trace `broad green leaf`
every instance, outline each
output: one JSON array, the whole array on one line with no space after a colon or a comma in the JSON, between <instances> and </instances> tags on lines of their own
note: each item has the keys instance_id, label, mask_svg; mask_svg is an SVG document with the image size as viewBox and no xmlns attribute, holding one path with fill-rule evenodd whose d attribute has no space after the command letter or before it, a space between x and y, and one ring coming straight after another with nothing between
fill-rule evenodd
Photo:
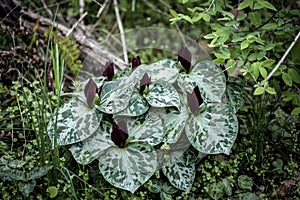
<instances>
[{"instance_id":1,"label":"broad green leaf","mask_svg":"<svg viewBox=\"0 0 300 200\"><path fill-rule=\"evenodd\" d=\"M202 61L195 64L192 68L189 74L181 73L178 78L178 84L181 89L184 93L188 92L191 93L196 86L198 86L202 97L205 102L221 102L222 96L225 91L226 87L226 79L224 74L221 68L211 61Z\"/></svg>"},{"instance_id":2,"label":"broad green leaf","mask_svg":"<svg viewBox=\"0 0 300 200\"><path fill-rule=\"evenodd\" d=\"M282 73L282 78L286 85L291 86L292 86L293 80L291 76L289 75L291 74L286 73Z\"/></svg>"},{"instance_id":3,"label":"broad green leaf","mask_svg":"<svg viewBox=\"0 0 300 200\"><path fill-rule=\"evenodd\" d=\"M297 107L293 109L291 113L293 115L299 115L300 113L300 107Z\"/></svg>"},{"instance_id":4,"label":"broad green leaf","mask_svg":"<svg viewBox=\"0 0 300 200\"><path fill-rule=\"evenodd\" d=\"M49 193L50 198L55 198L57 196L58 192L58 188L55 186L50 186L47 188L47 192Z\"/></svg>"},{"instance_id":5,"label":"broad green leaf","mask_svg":"<svg viewBox=\"0 0 300 200\"><path fill-rule=\"evenodd\" d=\"M256 11L255 12L251 12L248 14L251 24L252 24L257 27L258 26L262 25L261 24L261 16L260 12Z\"/></svg>"},{"instance_id":6,"label":"broad green leaf","mask_svg":"<svg viewBox=\"0 0 300 200\"><path fill-rule=\"evenodd\" d=\"M153 84L152 89L150 84L149 91L149 92L145 94L144 95L145 98L150 105L154 107L175 107L179 108L180 106L180 102L179 95L174 87L168 83L164 82Z\"/></svg>"},{"instance_id":7,"label":"broad green leaf","mask_svg":"<svg viewBox=\"0 0 300 200\"><path fill-rule=\"evenodd\" d=\"M236 20L239 21L240 21L244 20L247 16L247 14L245 13L240 12L238 15Z\"/></svg>"},{"instance_id":8,"label":"broad green leaf","mask_svg":"<svg viewBox=\"0 0 300 200\"><path fill-rule=\"evenodd\" d=\"M170 165L166 166L163 167L162 170L164 174L168 179L171 184L175 187L179 189L184 191L189 192L193 184L195 177L196 172L195 167L195 163L188 163L190 164L185 163L182 159L179 159L178 161Z\"/></svg>"},{"instance_id":9,"label":"broad green leaf","mask_svg":"<svg viewBox=\"0 0 300 200\"><path fill-rule=\"evenodd\" d=\"M265 30L276 29L278 25L275 23L269 23L265 25L261 28Z\"/></svg>"},{"instance_id":10,"label":"broad green leaf","mask_svg":"<svg viewBox=\"0 0 300 200\"><path fill-rule=\"evenodd\" d=\"M0 179L2 179L4 181L26 181L26 176L25 172L21 171L21 170L5 168L6 167L0 167Z\"/></svg>"},{"instance_id":11,"label":"broad green leaf","mask_svg":"<svg viewBox=\"0 0 300 200\"><path fill-rule=\"evenodd\" d=\"M265 92L265 88L263 87L257 87L254 92L254 95L260 95L264 93Z\"/></svg>"},{"instance_id":12,"label":"broad green leaf","mask_svg":"<svg viewBox=\"0 0 300 200\"><path fill-rule=\"evenodd\" d=\"M262 77L265 78L267 77L267 71L264 67L260 66L258 68Z\"/></svg>"},{"instance_id":13,"label":"broad green leaf","mask_svg":"<svg viewBox=\"0 0 300 200\"><path fill-rule=\"evenodd\" d=\"M222 153L229 154L231 148L237 136L238 130L238 121L236 116L234 112L230 106L222 103L208 103L205 111L197 116L191 115L190 119L188 120L185 128L186 134L190 142L194 148L203 153L211 154L215 154Z\"/></svg>"},{"instance_id":14,"label":"broad green leaf","mask_svg":"<svg viewBox=\"0 0 300 200\"><path fill-rule=\"evenodd\" d=\"M109 122L103 121L102 121L99 128L98 129L91 137L79 143L73 144L69 150L70 150L75 160L79 163L85 165L90 163L99 157L101 153L110 147L114 145L111 139L112 126Z\"/></svg>"},{"instance_id":15,"label":"broad green leaf","mask_svg":"<svg viewBox=\"0 0 300 200\"><path fill-rule=\"evenodd\" d=\"M145 143L130 143L124 148L120 148L115 146L111 147L104 152L99 158L99 166L101 173L106 180L111 184L116 187L127 190L133 193L151 177L155 172L157 165L157 159L155 150L152 146Z\"/></svg>"},{"instance_id":16,"label":"broad green leaf","mask_svg":"<svg viewBox=\"0 0 300 200\"><path fill-rule=\"evenodd\" d=\"M51 165L47 165L45 166L35 167L29 172L28 172L26 176L27 176L27 180L30 180L37 179L47 174L49 170L51 170L53 166Z\"/></svg>"},{"instance_id":17,"label":"broad green leaf","mask_svg":"<svg viewBox=\"0 0 300 200\"><path fill-rule=\"evenodd\" d=\"M210 15L208 14L202 14L202 17L204 21L209 22L210 20Z\"/></svg>"},{"instance_id":18,"label":"broad green leaf","mask_svg":"<svg viewBox=\"0 0 300 200\"><path fill-rule=\"evenodd\" d=\"M300 76L296 69L292 68L290 68L289 70L288 68L288 73L294 82L299 83L300 83Z\"/></svg>"},{"instance_id":19,"label":"broad green leaf","mask_svg":"<svg viewBox=\"0 0 300 200\"><path fill-rule=\"evenodd\" d=\"M230 104L233 109L235 113L244 105L245 99L245 93L242 87L234 83L229 83L227 86L226 95L228 103Z\"/></svg>"},{"instance_id":20,"label":"broad green leaf","mask_svg":"<svg viewBox=\"0 0 300 200\"><path fill-rule=\"evenodd\" d=\"M142 115L142 114L146 113L150 106L147 101L138 91L134 91L132 95L127 108L119 113L115 114L118 115L124 115L133 117Z\"/></svg>"},{"instance_id":21,"label":"broad green leaf","mask_svg":"<svg viewBox=\"0 0 300 200\"><path fill-rule=\"evenodd\" d=\"M26 163L25 161L19 160L12 160L7 156L2 156L0 159L0 163L1 165L5 165L11 168L22 168Z\"/></svg>"},{"instance_id":22,"label":"broad green leaf","mask_svg":"<svg viewBox=\"0 0 300 200\"><path fill-rule=\"evenodd\" d=\"M245 175L240 175L238 178L238 184L241 189L246 189L251 190L251 189L253 185L251 178Z\"/></svg>"},{"instance_id":23,"label":"broad green leaf","mask_svg":"<svg viewBox=\"0 0 300 200\"><path fill-rule=\"evenodd\" d=\"M110 114L114 114L120 112L125 109L128 105L134 89L135 85L138 81L140 81L141 77L137 78L137 77L130 76L128 77L124 77L120 78L115 81L107 82L103 85L100 100L101 101L100 105L95 107L97 108L103 112Z\"/></svg>"},{"instance_id":24,"label":"broad green leaf","mask_svg":"<svg viewBox=\"0 0 300 200\"><path fill-rule=\"evenodd\" d=\"M249 41L248 40L244 40L241 44L241 50L243 50L247 48L248 48L249 45Z\"/></svg>"},{"instance_id":25,"label":"broad green leaf","mask_svg":"<svg viewBox=\"0 0 300 200\"><path fill-rule=\"evenodd\" d=\"M181 16L180 14L181 18L187 21L192 24L193 24L193 20L187 15L185 15L181 14Z\"/></svg>"},{"instance_id":26,"label":"broad green leaf","mask_svg":"<svg viewBox=\"0 0 300 200\"><path fill-rule=\"evenodd\" d=\"M224 198L225 191L224 187L225 188L224 184L220 181L219 182L215 182L209 185L208 188L208 193L211 198L215 200L222 199Z\"/></svg>"},{"instance_id":27,"label":"broad green leaf","mask_svg":"<svg viewBox=\"0 0 300 200\"><path fill-rule=\"evenodd\" d=\"M181 111L181 112L175 110L168 113L164 119L165 119L164 124L164 130L163 128L164 136L164 142L169 143L174 143L177 141L181 134L184 129L186 121L188 118L188 113L185 107L184 105L184 107Z\"/></svg>"},{"instance_id":28,"label":"broad green leaf","mask_svg":"<svg viewBox=\"0 0 300 200\"><path fill-rule=\"evenodd\" d=\"M272 4L267 1L263 0L257 0L257 4L258 4L264 7L274 11L278 11L277 10Z\"/></svg>"},{"instance_id":29,"label":"broad green leaf","mask_svg":"<svg viewBox=\"0 0 300 200\"><path fill-rule=\"evenodd\" d=\"M254 0L245 0L239 4L238 9L239 10L246 9L244 8L250 7L251 8L253 6L254 2Z\"/></svg>"},{"instance_id":30,"label":"broad green leaf","mask_svg":"<svg viewBox=\"0 0 300 200\"><path fill-rule=\"evenodd\" d=\"M260 199L255 193L247 192L245 193L241 193L239 196L239 200L260 200Z\"/></svg>"},{"instance_id":31,"label":"broad green leaf","mask_svg":"<svg viewBox=\"0 0 300 200\"><path fill-rule=\"evenodd\" d=\"M227 195L230 196L232 195L232 186L231 186L229 181L228 178L224 178L223 177L222 182L224 186L224 189Z\"/></svg>"},{"instance_id":32,"label":"broad green leaf","mask_svg":"<svg viewBox=\"0 0 300 200\"><path fill-rule=\"evenodd\" d=\"M268 60L263 61L262 66L266 68L271 68L272 66L275 62L276 61L272 59L268 59Z\"/></svg>"},{"instance_id":33,"label":"broad green leaf","mask_svg":"<svg viewBox=\"0 0 300 200\"><path fill-rule=\"evenodd\" d=\"M34 189L36 185L36 181L34 180L29 180L31 181L23 182L19 182L18 185L19 191L26 197L30 196L29 195Z\"/></svg>"},{"instance_id":34,"label":"broad green leaf","mask_svg":"<svg viewBox=\"0 0 300 200\"><path fill-rule=\"evenodd\" d=\"M174 18L178 18L178 15L176 11L172 9L170 10L169 10L171 14Z\"/></svg>"},{"instance_id":35,"label":"broad green leaf","mask_svg":"<svg viewBox=\"0 0 300 200\"><path fill-rule=\"evenodd\" d=\"M132 142L145 142L151 145L151 146L158 145L162 140L164 135L163 130L162 122L159 116L153 112L149 112L144 119L128 119L127 122L127 127L129 135L128 141L129 139L131 143Z\"/></svg>"},{"instance_id":36,"label":"broad green leaf","mask_svg":"<svg viewBox=\"0 0 300 200\"><path fill-rule=\"evenodd\" d=\"M96 131L99 126L99 122L101 121L102 115L97 113L96 109L91 109L83 103L73 98L66 103L58 109L57 124L55 127L56 120L56 116L54 115L53 119L49 122L48 127L48 134L51 140L53 147L55 143L55 138L57 138L57 142L58 146L71 144L79 142L89 137Z\"/></svg>"},{"instance_id":37,"label":"broad green leaf","mask_svg":"<svg viewBox=\"0 0 300 200\"><path fill-rule=\"evenodd\" d=\"M267 92L270 94L271 94L275 95L276 93L275 89L270 87L268 87L264 90Z\"/></svg>"}]
</instances>

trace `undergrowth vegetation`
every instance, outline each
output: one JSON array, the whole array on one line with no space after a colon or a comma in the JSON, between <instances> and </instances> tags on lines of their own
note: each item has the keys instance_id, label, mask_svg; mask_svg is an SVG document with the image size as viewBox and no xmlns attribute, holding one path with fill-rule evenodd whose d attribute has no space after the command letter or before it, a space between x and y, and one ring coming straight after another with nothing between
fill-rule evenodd
<instances>
[{"instance_id":1,"label":"undergrowth vegetation","mask_svg":"<svg viewBox=\"0 0 300 200\"><path fill-rule=\"evenodd\" d=\"M202 61L192 62L188 53L174 49L175 54L157 49L144 49L127 52L131 62L123 71L114 73L108 68L101 77L89 79L84 82L76 80L86 62L80 56L80 48L76 41L76 35L59 36L55 26L47 28L45 34L38 35L38 26L32 31L10 27L0 18L0 123L0 196L5 199L159 199L223 199L300 199L300 148L299 144L300 122L300 84L299 1L276 1L254 0L235 1L211 0L205 2L192 0L118 1L120 18L116 17L116 5L109 1L76 0L56 1L25 1L21 3L34 12L70 27L83 17L76 27L82 34L101 43L114 34L119 33L119 19L125 30L142 27L160 27L170 29L191 37L207 51L212 59L205 64L205 70L200 67ZM109 162L114 163L113 167L120 173L118 162L126 166L153 154L154 149L168 149L173 138L179 137L183 129L193 149L184 158L175 156L178 162L170 168L157 167L153 161L142 163L138 171L127 174L126 180L119 180L112 168L107 174ZM225 103L229 105L226 111L226 124L206 127L201 123L210 118L216 119L212 113L202 121L196 117L218 107L210 106L211 102ZM221 147L198 136L205 131L215 136L217 132L223 133ZM151 135L146 139L138 132L140 137L130 135L130 128L140 130L148 128ZM217 75L210 86L205 85L203 72L214 71ZM99 137L95 146L90 146L96 130L102 134L111 134L105 139ZM94 117L89 123L90 134L80 129L89 114ZM131 117L127 121L128 134L124 132L119 114ZM165 140L153 129L161 129L172 136ZM158 123L149 117L149 113L162 116L163 121ZM108 161L113 152L119 152L117 161ZM119 99L118 105L111 105L109 99ZM165 77L154 76L162 70ZM145 172L144 166L151 168L151 173ZM160 110L151 110L149 106L160 107ZM224 88L215 88L214 84L221 84ZM131 162L122 163L122 159L127 159ZM161 104L162 99L172 99ZM68 110L69 103L75 106ZM115 98L122 93L123 98ZM188 114L182 116L184 109ZM179 127L182 122L187 126Z\"/></svg>"}]
</instances>

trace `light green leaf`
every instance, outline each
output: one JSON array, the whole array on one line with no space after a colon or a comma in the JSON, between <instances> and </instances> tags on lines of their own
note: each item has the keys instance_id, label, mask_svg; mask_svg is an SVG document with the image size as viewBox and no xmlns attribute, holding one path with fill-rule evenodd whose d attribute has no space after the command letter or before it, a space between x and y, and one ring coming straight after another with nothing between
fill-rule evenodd
<instances>
[{"instance_id":1,"label":"light green leaf","mask_svg":"<svg viewBox=\"0 0 300 200\"><path fill-rule=\"evenodd\" d=\"M300 107L297 107L293 109L291 113L293 115L299 115L300 113Z\"/></svg>"},{"instance_id":2,"label":"light green leaf","mask_svg":"<svg viewBox=\"0 0 300 200\"><path fill-rule=\"evenodd\" d=\"M156 107L175 107L179 108L180 106L180 102L179 95L176 90L172 85L165 82L160 82L162 83L157 83L151 87L151 85L150 84L149 91L149 92L145 94L144 95L145 98L151 106Z\"/></svg>"},{"instance_id":3,"label":"light green leaf","mask_svg":"<svg viewBox=\"0 0 300 200\"><path fill-rule=\"evenodd\" d=\"M257 3L262 6L271 10L276 11L278 10L272 5L272 4L267 1L261 0L257 0Z\"/></svg>"},{"instance_id":4,"label":"light green leaf","mask_svg":"<svg viewBox=\"0 0 300 200\"><path fill-rule=\"evenodd\" d=\"M253 5L254 1L252 0L245 0L239 4L238 9L239 10L246 9L244 8L250 7L250 9Z\"/></svg>"},{"instance_id":5,"label":"light green leaf","mask_svg":"<svg viewBox=\"0 0 300 200\"><path fill-rule=\"evenodd\" d=\"M251 189L253 185L251 178L245 175L240 175L238 178L238 184L241 189L244 189L251 190Z\"/></svg>"},{"instance_id":6,"label":"light green leaf","mask_svg":"<svg viewBox=\"0 0 300 200\"><path fill-rule=\"evenodd\" d=\"M129 138L127 139L131 141L129 142L146 142L152 146L157 145L161 142L164 136L162 122L160 118L156 113L150 112L145 116L147 117L140 119L132 119L132 118L127 120L127 127L129 134Z\"/></svg>"},{"instance_id":7,"label":"light green leaf","mask_svg":"<svg viewBox=\"0 0 300 200\"><path fill-rule=\"evenodd\" d=\"M262 28L263 30L267 30L276 29L278 25L275 23L267 23L269 24L265 24Z\"/></svg>"},{"instance_id":8,"label":"light green leaf","mask_svg":"<svg viewBox=\"0 0 300 200\"><path fill-rule=\"evenodd\" d=\"M69 150L70 150L75 160L79 163L85 165L90 163L99 157L101 153L102 153L111 146L115 145L114 144L111 140L112 125L108 122L106 121L102 121L100 126L93 136L79 143L73 144Z\"/></svg>"},{"instance_id":9,"label":"light green leaf","mask_svg":"<svg viewBox=\"0 0 300 200\"><path fill-rule=\"evenodd\" d=\"M180 17L185 20L192 24L193 24L193 20L187 15L180 14Z\"/></svg>"},{"instance_id":10,"label":"light green leaf","mask_svg":"<svg viewBox=\"0 0 300 200\"><path fill-rule=\"evenodd\" d=\"M104 152L99 158L99 166L101 173L106 180L111 184L116 187L127 190L133 193L151 177L155 172L157 165L157 159L155 150L152 146L145 143L130 143L124 148L120 148L115 146L111 147Z\"/></svg>"},{"instance_id":11,"label":"light green leaf","mask_svg":"<svg viewBox=\"0 0 300 200\"><path fill-rule=\"evenodd\" d=\"M257 87L254 92L254 95L260 95L264 93L265 92L265 88L263 87Z\"/></svg>"},{"instance_id":12,"label":"light green leaf","mask_svg":"<svg viewBox=\"0 0 300 200\"><path fill-rule=\"evenodd\" d=\"M267 76L267 71L264 67L260 66L258 68L260 73L263 78L266 78Z\"/></svg>"},{"instance_id":13,"label":"light green leaf","mask_svg":"<svg viewBox=\"0 0 300 200\"><path fill-rule=\"evenodd\" d=\"M256 12L251 12L248 14L251 24L252 24L257 27L258 26L262 25L261 24L261 16L260 12L254 11Z\"/></svg>"},{"instance_id":14,"label":"light green leaf","mask_svg":"<svg viewBox=\"0 0 300 200\"><path fill-rule=\"evenodd\" d=\"M208 14L202 14L202 17L204 21L209 22L210 20L210 15Z\"/></svg>"},{"instance_id":15,"label":"light green leaf","mask_svg":"<svg viewBox=\"0 0 300 200\"><path fill-rule=\"evenodd\" d=\"M282 73L282 78L286 85L291 86L292 86L293 80L291 76L289 75L291 74L286 73Z\"/></svg>"},{"instance_id":16,"label":"light green leaf","mask_svg":"<svg viewBox=\"0 0 300 200\"><path fill-rule=\"evenodd\" d=\"M203 153L211 154L215 154L222 153L229 154L231 148L237 136L238 130L238 121L236 116L234 112L230 106L222 103L208 103L205 111L197 116L191 115L191 118L187 122L185 129L187 137L194 148Z\"/></svg>"},{"instance_id":17,"label":"light green leaf","mask_svg":"<svg viewBox=\"0 0 300 200\"><path fill-rule=\"evenodd\" d=\"M290 68L289 70L288 68L288 73L294 82L299 83L300 83L300 76L296 69L292 68Z\"/></svg>"},{"instance_id":18,"label":"light green leaf","mask_svg":"<svg viewBox=\"0 0 300 200\"><path fill-rule=\"evenodd\" d=\"M55 115L48 125L48 134L52 143L53 147L55 143L55 138L57 138L57 142L58 146L71 144L79 142L89 137L96 131L99 126L99 122L101 121L102 115L97 113L96 109L91 109L83 103L73 98L66 103L61 107L58 110L57 122L57 126L55 128Z\"/></svg>"},{"instance_id":19,"label":"light green leaf","mask_svg":"<svg viewBox=\"0 0 300 200\"><path fill-rule=\"evenodd\" d=\"M241 50L243 50L249 47L249 41L248 40L244 40L241 44Z\"/></svg>"},{"instance_id":20,"label":"light green leaf","mask_svg":"<svg viewBox=\"0 0 300 200\"><path fill-rule=\"evenodd\" d=\"M163 167L162 170L164 174L168 179L173 186L179 189L184 191L189 192L193 184L195 177L196 170L195 169L195 163L190 163L188 164L186 163L181 159L176 162L170 165L166 166Z\"/></svg>"},{"instance_id":21,"label":"light green leaf","mask_svg":"<svg viewBox=\"0 0 300 200\"><path fill-rule=\"evenodd\" d=\"M58 188L55 186L50 186L47 188L47 192L49 193L50 198L55 198L57 196L58 192Z\"/></svg>"},{"instance_id":22,"label":"light green leaf","mask_svg":"<svg viewBox=\"0 0 300 200\"><path fill-rule=\"evenodd\" d=\"M276 93L275 89L270 87L268 87L264 90L267 92L270 94L271 94L275 95Z\"/></svg>"},{"instance_id":23,"label":"light green leaf","mask_svg":"<svg viewBox=\"0 0 300 200\"><path fill-rule=\"evenodd\" d=\"M175 18L178 18L178 15L176 11L172 9L170 11L171 15Z\"/></svg>"}]
</instances>

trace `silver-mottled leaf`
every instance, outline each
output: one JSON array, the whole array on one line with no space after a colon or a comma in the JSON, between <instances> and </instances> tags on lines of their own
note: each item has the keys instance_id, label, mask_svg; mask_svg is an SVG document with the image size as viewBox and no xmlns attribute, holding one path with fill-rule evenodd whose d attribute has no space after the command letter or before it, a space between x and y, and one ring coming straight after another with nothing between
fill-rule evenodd
<instances>
[{"instance_id":1,"label":"silver-mottled leaf","mask_svg":"<svg viewBox=\"0 0 300 200\"><path fill-rule=\"evenodd\" d=\"M127 139L133 142L146 142L151 145L153 146L159 144L162 140L164 135L163 130L162 122L159 116L153 112L149 112L146 116L145 119L128 119L127 122L127 126L129 134L129 138Z\"/></svg>"},{"instance_id":2,"label":"silver-mottled leaf","mask_svg":"<svg viewBox=\"0 0 300 200\"><path fill-rule=\"evenodd\" d=\"M229 154L231 148L237 136L238 130L238 121L236 116L234 112L230 106L225 104L219 103L208 103L205 111L198 115L199 116L190 115L191 118L189 119L185 128L187 136L194 148L203 153L211 154L215 154L222 153Z\"/></svg>"},{"instance_id":3,"label":"silver-mottled leaf","mask_svg":"<svg viewBox=\"0 0 300 200\"><path fill-rule=\"evenodd\" d=\"M32 170L27 173L27 180L30 180L37 179L47 174L49 170L50 170L54 167L51 165L46 165L44 166L34 167Z\"/></svg>"},{"instance_id":4,"label":"silver-mottled leaf","mask_svg":"<svg viewBox=\"0 0 300 200\"><path fill-rule=\"evenodd\" d=\"M186 163L184 160L180 159L178 161L170 165L166 166L163 167L162 170L164 174L168 179L173 186L181 190L185 190L183 191L189 192L192 187L195 177L196 172L195 167L195 163Z\"/></svg>"},{"instance_id":5,"label":"silver-mottled leaf","mask_svg":"<svg viewBox=\"0 0 300 200\"><path fill-rule=\"evenodd\" d=\"M100 126L95 133L89 138L79 143L73 144L71 148L69 149L71 152L75 160L79 163L85 165L90 163L99 157L101 153L110 147L114 145L112 141L111 140L111 135L112 127L110 123L105 121L102 121Z\"/></svg>"},{"instance_id":6,"label":"silver-mottled leaf","mask_svg":"<svg viewBox=\"0 0 300 200\"><path fill-rule=\"evenodd\" d=\"M101 173L106 180L111 184L116 187L127 190L133 193L151 177L155 172L157 164L155 150L152 146L145 143L130 143L124 148L120 148L115 146L111 147L103 154L99 158L99 166Z\"/></svg>"},{"instance_id":7,"label":"silver-mottled leaf","mask_svg":"<svg viewBox=\"0 0 300 200\"><path fill-rule=\"evenodd\" d=\"M48 134L52 142L53 147L56 133L57 143L59 145L66 145L76 143L86 139L92 135L98 129L101 119L102 115L98 113L95 109L91 109L81 102L74 98L72 98L66 103L58 109L57 124L55 128L56 116L54 115L53 119L49 122L48 127Z\"/></svg>"},{"instance_id":8,"label":"silver-mottled leaf","mask_svg":"<svg viewBox=\"0 0 300 200\"><path fill-rule=\"evenodd\" d=\"M245 99L244 100L245 96L244 90L238 85L234 84L229 84L227 85L226 94L226 99L228 102L232 107L234 111L235 112L236 112L244 105Z\"/></svg>"},{"instance_id":9,"label":"silver-mottled leaf","mask_svg":"<svg viewBox=\"0 0 300 200\"><path fill-rule=\"evenodd\" d=\"M26 163L25 161L19 160L11 160L13 159L8 156L5 156L5 155L0 158L0 163L1 165L5 165L12 168L19 168L23 167Z\"/></svg>"},{"instance_id":10,"label":"silver-mottled leaf","mask_svg":"<svg viewBox=\"0 0 300 200\"><path fill-rule=\"evenodd\" d=\"M173 86L165 82L160 82L162 83L157 83L151 88L150 86L149 90L150 89L148 93L146 94L144 94L144 96L150 105L154 107L174 107L172 106L179 108L180 106L180 100L179 95L176 90Z\"/></svg>"},{"instance_id":11,"label":"silver-mottled leaf","mask_svg":"<svg viewBox=\"0 0 300 200\"><path fill-rule=\"evenodd\" d=\"M24 195L22 196L28 197L29 195L34 189L36 185L36 181L34 180L29 180L31 181L23 182L19 182L18 185L19 191Z\"/></svg>"},{"instance_id":12,"label":"silver-mottled leaf","mask_svg":"<svg viewBox=\"0 0 300 200\"><path fill-rule=\"evenodd\" d=\"M27 179L26 180L26 175L24 171L19 170L15 169L11 169L7 168L4 166L0 166L0 179L2 179L4 181L26 181Z\"/></svg>"}]
</instances>

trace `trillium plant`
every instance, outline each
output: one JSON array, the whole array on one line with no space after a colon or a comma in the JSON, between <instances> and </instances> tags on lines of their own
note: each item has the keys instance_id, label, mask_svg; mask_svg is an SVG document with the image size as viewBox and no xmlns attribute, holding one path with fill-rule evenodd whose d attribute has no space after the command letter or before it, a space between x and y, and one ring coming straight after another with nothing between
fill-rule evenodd
<instances>
[{"instance_id":1,"label":"trillium plant","mask_svg":"<svg viewBox=\"0 0 300 200\"><path fill-rule=\"evenodd\" d=\"M72 97L59 108L48 126L48 133L53 145L68 145L74 158L79 163L85 165L98 160L99 169L104 178L113 186L133 192L150 179L157 170L161 170L173 187L185 191L190 191L195 177L195 166L205 154L229 154L238 132L238 121L235 113L243 104L241 89L233 84L228 84L227 78L222 69L211 61L192 59L192 55L188 48L182 47L178 52L178 57L177 61L166 59L150 64L142 64L139 57L133 58L131 65L121 71L115 72L113 63L108 63L104 71L103 76L91 78L81 83L81 87L72 93Z\"/></svg>"}]
</instances>

